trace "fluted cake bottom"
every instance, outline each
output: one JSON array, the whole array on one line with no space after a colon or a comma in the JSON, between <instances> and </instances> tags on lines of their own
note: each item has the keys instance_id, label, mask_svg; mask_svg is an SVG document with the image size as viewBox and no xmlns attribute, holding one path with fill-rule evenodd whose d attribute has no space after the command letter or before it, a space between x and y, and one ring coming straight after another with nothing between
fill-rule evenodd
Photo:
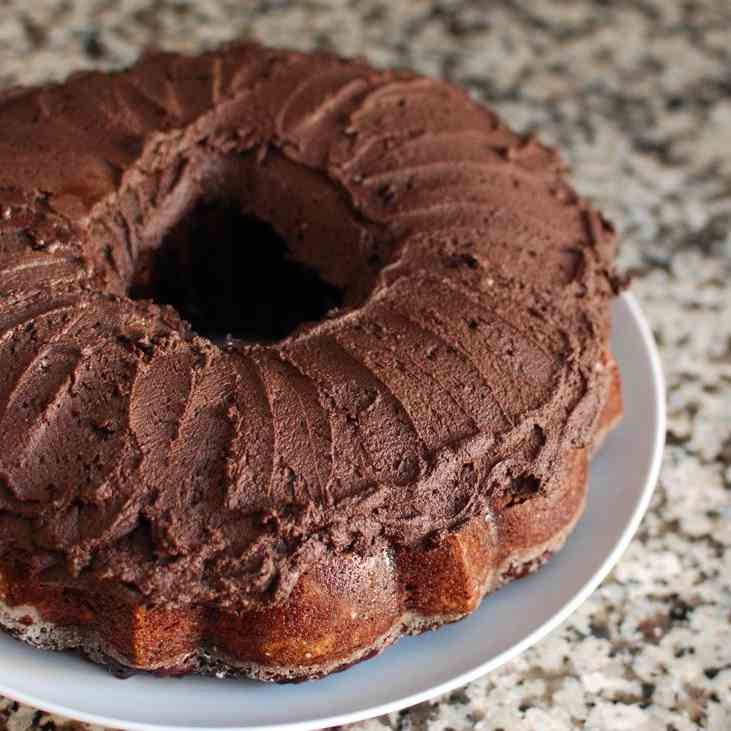
<instances>
[{"instance_id":1,"label":"fluted cake bottom","mask_svg":"<svg viewBox=\"0 0 731 731\"><path fill-rule=\"evenodd\" d=\"M123 678L140 673L168 676L195 674L227 678L250 678L264 681L295 682L316 678L344 670L357 663L375 656L402 636L420 634L463 618L470 612L436 615L428 617L408 612L401 617L399 624L374 640L371 644L328 664L315 664L296 668L251 662L241 662L213 644L187 653L160 667L139 667L129 664L129 660L96 630L87 631L77 626L65 626L45 621L36 608L30 605L12 606L0 600L0 624L3 630L15 638L40 649L56 651L75 650L94 662L105 667L113 674ZM541 547L521 563L511 562L504 573L501 585L538 569L562 546L575 520L549 546ZM490 588L485 587L483 596Z\"/></svg>"}]
</instances>

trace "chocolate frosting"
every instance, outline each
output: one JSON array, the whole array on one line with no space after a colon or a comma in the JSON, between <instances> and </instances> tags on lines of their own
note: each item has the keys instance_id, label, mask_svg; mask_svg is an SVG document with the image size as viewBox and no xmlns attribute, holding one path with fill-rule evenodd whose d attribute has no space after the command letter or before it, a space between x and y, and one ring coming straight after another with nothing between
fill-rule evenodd
<instances>
[{"instance_id":1,"label":"chocolate frosting","mask_svg":"<svg viewBox=\"0 0 731 731\"><path fill-rule=\"evenodd\" d=\"M601 365L609 327L608 304L618 285L612 269L614 238L611 226L566 184L557 154L531 137L519 136L456 87L404 71L376 71L361 61L240 44L195 57L155 52L122 73L80 73L61 85L5 91L0 103L0 552L19 567L54 583L123 585L151 604L244 607L283 600L299 576L325 553L373 552L422 542L477 515L494 515L517 493L551 491L565 472L569 450L590 445L608 382ZM171 308L127 297L139 263L197 203L223 200L270 224L286 239L293 257L345 292L345 307L273 344L215 343L198 336ZM257 271L241 271L242 287Z\"/></svg>"}]
</instances>

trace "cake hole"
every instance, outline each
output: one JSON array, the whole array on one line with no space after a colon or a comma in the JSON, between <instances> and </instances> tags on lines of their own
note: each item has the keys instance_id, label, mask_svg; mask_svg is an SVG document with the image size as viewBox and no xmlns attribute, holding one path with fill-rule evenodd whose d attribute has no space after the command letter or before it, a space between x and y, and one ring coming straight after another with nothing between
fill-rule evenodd
<instances>
[{"instance_id":1,"label":"cake hole","mask_svg":"<svg viewBox=\"0 0 731 731\"><path fill-rule=\"evenodd\" d=\"M315 270L292 259L286 241L266 222L243 214L231 204L206 202L198 205L164 237L159 247L140 257L129 295L134 299L150 299L157 303L173 306L198 334L216 340L222 340L228 337L255 342L271 342L283 339L303 323L321 320L329 311L342 306L345 297L342 290L324 281Z\"/></svg>"},{"instance_id":2,"label":"cake hole","mask_svg":"<svg viewBox=\"0 0 731 731\"><path fill-rule=\"evenodd\" d=\"M520 505L534 497L540 492L541 482L536 476L529 474L524 474L517 477L513 478L507 492L507 502L506 507L510 508L515 506Z\"/></svg>"}]
</instances>

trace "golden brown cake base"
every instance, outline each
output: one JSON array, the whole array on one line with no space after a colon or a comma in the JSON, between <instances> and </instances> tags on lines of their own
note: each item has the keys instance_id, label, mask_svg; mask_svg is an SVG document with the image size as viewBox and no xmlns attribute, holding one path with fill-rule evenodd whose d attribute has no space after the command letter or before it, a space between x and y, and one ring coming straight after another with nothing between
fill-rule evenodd
<instances>
[{"instance_id":1,"label":"golden brown cake base","mask_svg":"<svg viewBox=\"0 0 731 731\"><path fill-rule=\"evenodd\" d=\"M582 512L586 495L588 450L576 450L558 489L518 501L497 511L497 519L474 519L418 549L366 557L349 555L347 571L341 555L333 562L326 560L301 577L285 604L271 609L234 615L219 610L146 608L118 594L89 593L33 583L12 575L8 566L0 566L0 623L5 630L30 644L50 650L76 649L120 675L142 672L169 675L193 673L245 677L283 682L316 678L347 667L376 654L403 635L419 633L459 619L473 611L486 594L537 569L559 550ZM597 431L595 447L620 418L622 409L619 374L616 363L608 358L609 391Z\"/></svg>"}]
</instances>

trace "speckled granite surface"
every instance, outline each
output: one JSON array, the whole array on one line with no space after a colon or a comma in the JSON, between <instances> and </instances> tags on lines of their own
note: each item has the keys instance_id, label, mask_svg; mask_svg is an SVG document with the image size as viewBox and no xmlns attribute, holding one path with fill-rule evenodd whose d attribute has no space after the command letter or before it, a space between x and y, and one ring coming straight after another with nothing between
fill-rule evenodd
<instances>
[{"instance_id":1,"label":"speckled granite surface","mask_svg":"<svg viewBox=\"0 0 731 731\"><path fill-rule=\"evenodd\" d=\"M640 532L613 574L563 626L516 661L454 693L405 711L349 727L359 731L398 730L499 729L683 731L698 728L731 730L731 4L727 1L636 0L631 2L543 1L312 0L307 2L218 0L144 2L136 0L0 0L0 85L64 77L72 68L124 66L147 44L187 51L246 34L278 45L331 47L348 54L365 54L376 63L405 65L463 82L519 129L536 128L544 140L559 144L573 168L575 183L615 221L622 235L621 264L635 273L634 287L660 344L668 384L669 414L668 439L660 485ZM65 721L0 698L0 721L12 730L66 728Z\"/></svg>"}]
</instances>

